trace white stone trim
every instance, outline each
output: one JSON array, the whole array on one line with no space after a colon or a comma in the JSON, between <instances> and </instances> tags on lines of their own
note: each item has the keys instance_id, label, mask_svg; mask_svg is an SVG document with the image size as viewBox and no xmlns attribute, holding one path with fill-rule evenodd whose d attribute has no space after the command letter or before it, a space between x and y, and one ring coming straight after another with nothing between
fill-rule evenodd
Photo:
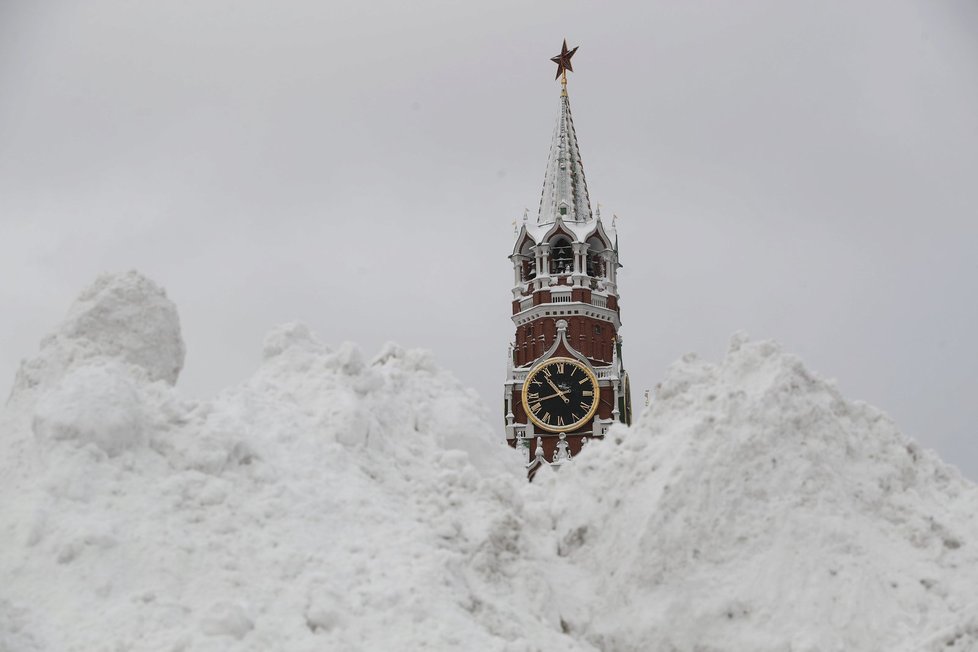
<instances>
[{"instance_id":1,"label":"white stone trim","mask_svg":"<svg viewBox=\"0 0 978 652\"><path fill-rule=\"evenodd\" d=\"M616 331L622 327L617 311L608 308L581 302L573 302L569 303L546 303L524 309L511 317L516 327L543 318L549 318L566 319L572 317L589 317L609 322L614 325ZM521 303L521 308L525 304Z\"/></svg>"}]
</instances>

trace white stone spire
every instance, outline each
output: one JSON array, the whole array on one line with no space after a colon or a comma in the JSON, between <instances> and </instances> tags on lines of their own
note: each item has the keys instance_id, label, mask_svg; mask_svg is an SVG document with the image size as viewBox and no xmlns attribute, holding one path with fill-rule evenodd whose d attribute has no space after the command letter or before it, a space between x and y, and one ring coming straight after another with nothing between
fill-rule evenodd
<instances>
[{"instance_id":1,"label":"white stone spire","mask_svg":"<svg viewBox=\"0 0 978 652\"><path fill-rule=\"evenodd\" d=\"M592 216L584 171L573 122L566 87L561 93L558 117L553 136L545 177L537 223L541 224L554 223L558 217L563 221L576 222L590 221Z\"/></svg>"}]
</instances>

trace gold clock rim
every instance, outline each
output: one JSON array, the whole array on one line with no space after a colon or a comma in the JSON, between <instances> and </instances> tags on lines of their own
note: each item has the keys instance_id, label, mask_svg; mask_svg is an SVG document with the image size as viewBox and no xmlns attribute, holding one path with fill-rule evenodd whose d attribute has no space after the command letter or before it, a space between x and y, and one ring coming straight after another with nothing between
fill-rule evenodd
<instances>
[{"instance_id":1,"label":"gold clock rim","mask_svg":"<svg viewBox=\"0 0 978 652\"><path fill-rule=\"evenodd\" d=\"M562 356L547 359L540 362L530 369L524 381L521 393L521 400L526 418L539 427L549 432L557 433L566 432L579 428L596 413L600 399L600 390L597 377L587 365L576 359ZM527 396L528 383L543 367L558 362L570 363L583 370L591 380L594 388L594 402L588 413L578 421L568 426L558 427L545 424L533 415L528 405Z\"/></svg>"}]
</instances>

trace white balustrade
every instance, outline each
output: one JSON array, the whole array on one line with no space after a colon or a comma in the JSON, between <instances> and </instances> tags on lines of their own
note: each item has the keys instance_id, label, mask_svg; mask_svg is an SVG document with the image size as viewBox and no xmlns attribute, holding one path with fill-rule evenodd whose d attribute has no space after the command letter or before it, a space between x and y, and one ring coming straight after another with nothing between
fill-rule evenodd
<instances>
[{"instance_id":1,"label":"white balustrade","mask_svg":"<svg viewBox=\"0 0 978 652\"><path fill-rule=\"evenodd\" d=\"M572 303L572 293L564 291L552 291L549 303L554 304ZM590 304L599 308L608 309L608 297L602 295L592 294ZM528 310L533 307L533 296L520 299L519 308L520 312Z\"/></svg>"},{"instance_id":2,"label":"white balustrade","mask_svg":"<svg viewBox=\"0 0 978 652\"><path fill-rule=\"evenodd\" d=\"M599 367L592 369L599 380L616 379L618 378L617 372L614 366L608 366L604 367ZM521 385L525 381L529 370L513 370L512 375L512 379L516 385Z\"/></svg>"}]
</instances>

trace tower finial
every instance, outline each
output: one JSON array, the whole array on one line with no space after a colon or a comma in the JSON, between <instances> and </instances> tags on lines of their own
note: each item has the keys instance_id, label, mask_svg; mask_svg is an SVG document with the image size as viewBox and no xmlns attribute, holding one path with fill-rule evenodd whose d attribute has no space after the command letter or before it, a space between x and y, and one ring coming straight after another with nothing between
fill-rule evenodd
<instances>
[{"instance_id":1,"label":"tower finial","mask_svg":"<svg viewBox=\"0 0 978 652\"><path fill-rule=\"evenodd\" d=\"M567 96L567 80L566 71L573 71L571 59L578 49L578 47L568 50L566 39L563 40L561 53L551 58L551 61L557 64L557 71L555 79L560 79L562 87L561 96Z\"/></svg>"}]
</instances>

